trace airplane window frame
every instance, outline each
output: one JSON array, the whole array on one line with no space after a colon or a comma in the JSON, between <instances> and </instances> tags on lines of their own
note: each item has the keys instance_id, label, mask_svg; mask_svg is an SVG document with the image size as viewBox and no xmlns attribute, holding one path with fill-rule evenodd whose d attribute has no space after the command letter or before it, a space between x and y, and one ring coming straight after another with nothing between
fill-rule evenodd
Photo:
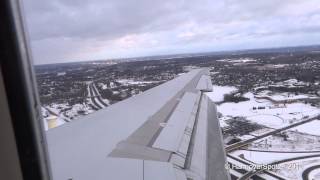
<instances>
[{"instance_id":1,"label":"airplane window frame","mask_svg":"<svg viewBox=\"0 0 320 180\"><path fill-rule=\"evenodd\" d=\"M40 104L33 67L32 63L32 59L29 47L29 43L24 22L21 4L19 0L4 0L0 2L0 42L2 50L0 54L0 65L6 94L14 133L20 168L23 179L31 179L35 180L39 179L48 180L52 179L47 146L43 124L40 109ZM6 141L2 143L5 145Z\"/></svg>"}]
</instances>

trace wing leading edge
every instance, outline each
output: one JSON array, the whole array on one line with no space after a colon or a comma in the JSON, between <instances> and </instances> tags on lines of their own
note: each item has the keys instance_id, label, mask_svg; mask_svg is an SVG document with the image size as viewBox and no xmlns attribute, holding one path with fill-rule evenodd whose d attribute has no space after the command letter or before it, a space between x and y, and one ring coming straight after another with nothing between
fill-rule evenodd
<instances>
[{"instance_id":1,"label":"wing leading edge","mask_svg":"<svg viewBox=\"0 0 320 180\"><path fill-rule=\"evenodd\" d=\"M222 142L222 137L215 105L204 93L212 90L212 83L207 69L197 69L152 89L80 119L59 127L52 129L47 132L49 151L54 179L93 179L97 180L104 179L120 180L124 179L145 180L218 180L231 179L225 168L225 154Z\"/></svg>"}]
</instances>

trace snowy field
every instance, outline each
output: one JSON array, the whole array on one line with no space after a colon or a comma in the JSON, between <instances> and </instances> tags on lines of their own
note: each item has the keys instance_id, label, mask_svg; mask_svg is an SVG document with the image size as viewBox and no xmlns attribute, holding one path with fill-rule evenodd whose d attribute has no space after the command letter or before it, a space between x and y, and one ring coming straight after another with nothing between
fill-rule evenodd
<instances>
[{"instance_id":1,"label":"snowy field","mask_svg":"<svg viewBox=\"0 0 320 180\"><path fill-rule=\"evenodd\" d=\"M67 123L65 122L67 121L62 118L61 117L52 115L53 114L49 112L48 109L46 109L42 107L41 110L42 111L43 123L44 129L47 130L49 129L48 122L51 119L55 119L55 124L57 127L65 123Z\"/></svg>"},{"instance_id":2,"label":"snowy field","mask_svg":"<svg viewBox=\"0 0 320 180\"><path fill-rule=\"evenodd\" d=\"M71 106L66 103L59 104L53 103L53 104L46 106L45 106L41 108L44 124L45 130L48 130L48 119L55 117L56 117L56 123L55 123L57 127L63 124L81 116L89 114L93 112L95 112L86 104L76 104L72 106Z\"/></svg>"},{"instance_id":3,"label":"snowy field","mask_svg":"<svg viewBox=\"0 0 320 180\"><path fill-rule=\"evenodd\" d=\"M304 120L314 117L320 114L320 108L313 106L309 103L305 103L300 100L315 98L319 98L306 94L280 93L269 91L260 91L259 93L249 92L242 95L250 100L236 103L230 102L223 102L226 94L237 92L237 88L233 87L213 86L214 91L206 94L217 104L217 109L220 114L219 117L221 127L226 131L232 129L231 133L235 135L225 134L224 139L225 143L229 142L230 138L236 138L241 141L249 139L289 125ZM314 121L304 124L283 132L254 141L242 150L235 150L229 154L255 164L267 164L283 160L310 155L320 154L320 120L314 120ZM292 161L284 164L296 163L301 168L300 170L294 169L282 168L277 170L273 170L273 172L287 179L301 179L302 171L307 168L308 163L316 163L320 164L320 157ZM255 124L263 125L262 128L254 129L250 132L244 135L237 135L245 131L247 127L241 127L237 128L238 123L236 121L239 117ZM316 171L310 174L310 178L320 177L320 171ZM232 159L228 158L228 161L235 163ZM292 80L290 83L298 83ZM235 123L234 125L230 121Z\"/></svg>"},{"instance_id":4,"label":"snowy field","mask_svg":"<svg viewBox=\"0 0 320 180\"><path fill-rule=\"evenodd\" d=\"M320 136L316 136L308 134L301 133L294 131L286 131L281 135L274 135L263 138L256 141L255 141L248 146L248 149L262 151L276 152L274 151L283 152L320 152Z\"/></svg>"},{"instance_id":5,"label":"snowy field","mask_svg":"<svg viewBox=\"0 0 320 180\"><path fill-rule=\"evenodd\" d=\"M218 60L216 61L222 62L237 63L243 63L252 62L256 62L257 60L256 59L246 58L242 58L238 59L224 59Z\"/></svg>"},{"instance_id":6,"label":"snowy field","mask_svg":"<svg viewBox=\"0 0 320 180\"><path fill-rule=\"evenodd\" d=\"M253 93L249 92L243 95L243 96L250 99L247 101L243 101L238 103L234 103L230 102L224 103L217 106L218 112L220 112L223 116L236 117L236 116L245 117L249 120L255 123L261 124L271 128L280 128L301 120L315 116L320 114L320 109L309 104L302 103L298 102L287 104L275 104L268 100L263 99L256 99ZM218 102L222 102L224 95L234 92L237 89L234 87L228 87L214 86L214 91L207 94L213 101Z\"/></svg>"},{"instance_id":7,"label":"snowy field","mask_svg":"<svg viewBox=\"0 0 320 180\"><path fill-rule=\"evenodd\" d=\"M262 152L258 152L243 150L239 150L234 152L230 153L231 155L245 160L251 162L255 164L268 164L277 162L283 160L287 160L293 158L308 156L314 155L318 155L320 153L280 153ZM320 157L309 157L311 158L292 160L282 163L279 164L279 168L278 169L270 170L277 174L283 177L285 177L292 180L297 180L301 179L303 171L308 168L312 166L320 164ZM309 179L314 179L316 180L319 176L320 178L320 173L319 169L318 169L309 174Z\"/></svg>"},{"instance_id":8,"label":"snowy field","mask_svg":"<svg viewBox=\"0 0 320 180\"><path fill-rule=\"evenodd\" d=\"M237 91L237 88L229 86L219 86L213 85L213 92L207 92L206 94L210 99L216 103L222 102L224 99L224 95L229 94L233 92Z\"/></svg>"},{"instance_id":9,"label":"snowy field","mask_svg":"<svg viewBox=\"0 0 320 180\"><path fill-rule=\"evenodd\" d=\"M300 157L310 155L317 154L319 153L285 153L267 152L262 152L243 150L238 150L231 153L230 154L234 156L242 157L244 159L248 160L257 164L267 164L287 159L296 157Z\"/></svg>"},{"instance_id":10,"label":"snowy field","mask_svg":"<svg viewBox=\"0 0 320 180\"><path fill-rule=\"evenodd\" d=\"M316 169L312 171L311 171L308 177L310 179L316 179L314 180L319 179L320 179L320 169ZM315 165L317 165L316 163Z\"/></svg>"},{"instance_id":11,"label":"snowy field","mask_svg":"<svg viewBox=\"0 0 320 180\"><path fill-rule=\"evenodd\" d=\"M118 79L117 82L123 85L134 85L149 84L158 83L158 81L136 81L132 79Z\"/></svg>"},{"instance_id":12,"label":"snowy field","mask_svg":"<svg viewBox=\"0 0 320 180\"><path fill-rule=\"evenodd\" d=\"M296 128L292 128L292 130L304 133L320 136L320 121L318 120L316 120L311 122L295 127ZM319 128L316 128L317 127Z\"/></svg>"},{"instance_id":13,"label":"snowy field","mask_svg":"<svg viewBox=\"0 0 320 180\"><path fill-rule=\"evenodd\" d=\"M283 168L276 171L277 173L278 174L288 178L288 179L293 180L298 180L302 179L302 174L304 170L311 166L320 164L320 157L312 157L314 158L309 158L301 160L291 161L287 163L283 163L282 165L288 168ZM308 177L310 177L313 175L315 175L319 176L319 170L317 174L317 172L314 174L309 174L312 175ZM294 165L298 168L290 168L291 165ZM318 180L318 178L315 179L309 178L311 180Z\"/></svg>"},{"instance_id":14,"label":"snowy field","mask_svg":"<svg viewBox=\"0 0 320 180\"><path fill-rule=\"evenodd\" d=\"M275 93L271 91L267 90L263 90L265 91L261 91L255 95L257 96L255 97L264 98L269 98L274 101L286 101L299 100L308 99L306 98L313 99L318 99L320 98L314 95L302 94L288 93L290 92Z\"/></svg>"}]
</instances>

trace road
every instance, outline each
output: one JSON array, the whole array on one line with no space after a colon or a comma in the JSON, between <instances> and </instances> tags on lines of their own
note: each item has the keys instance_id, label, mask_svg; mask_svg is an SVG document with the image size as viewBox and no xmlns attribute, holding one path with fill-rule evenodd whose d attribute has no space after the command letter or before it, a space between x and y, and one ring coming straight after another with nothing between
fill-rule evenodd
<instances>
[{"instance_id":1,"label":"road","mask_svg":"<svg viewBox=\"0 0 320 180\"><path fill-rule=\"evenodd\" d=\"M317 155L310 155L297 157L291 158L286 159L278 161L268 164L265 165L275 165L287 162L298 160L309 158L318 157L320 157L320 154L315 154ZM242 177L238 179L240 180L246 180L255 175L264 171L266 170L263 169L258 169L260 170L255 170L248 172L242 176Z\"/></svg>"},{"instance_id":2,"label":"road","mask_svg":"<svg viewBox=\"0 0 320 180\"><path fill-rule=\"evenodd\" d=\"M303 171L302 176L303 180L309 180L308 175L309 177L310 172L316 169L319 169L320 167L320 165L316 165L311 167L310 167Z\"/></svg>"},{"instance_id":3,"label":"road","mask_svg":"<svg viewBox=\"0 0 320 180\"><path fill-rule=\"evenodd\" d=\"M230 155L226 155L230 158L243 164L249 166L254 164L245 161L241 159L234 157ZM281 177L267 171L264 173L270 176L279 180L285 180L285 179ZM247 170L243 169L232 169L242 174L247 174L248 172ZM252 178L256 180L261 179L265 179L257 175L252 175ZM233 168L232 163L228 162L231 168L232 166Z\"/></svg>"},{"instance_id":4,"label":"road","mask_svg":"<svg viewBox=\"0 0 320 180\"><path fill-rule=\"evenodd\" d=\"M289 129L306 123L310 122L319 118L320 118L320 115L317 116L297 123L295 123L290 125L279 129L277 129L257 137L243 141L233 144L227 147L226 148L226 152L228 153L238 149L247 145L255 141L260 139ZM309 156L305 156L293 158L288 159L279 161L269 164L270 165L278 164L294 160L296 160L313 157L320 157L320 155L311 155ZM264 171L265 170L253 170L255 171L250 171L244 174L245 175L238 179L241 180L249 179L251 177L256 176L257 173ZM238 159L236 160L243 163L244 163L248 165L249 164L245 162ZM232 159L232 155L227 157L231 157ZM276 178L283 179L279 177L278 177ZM267 171L264 172L268 173Z\"/></svg>"},{"instance_id":5,"label":"road","mask_svg":"<svg viewBox=\"0 0 320 180\"><path fill-rule=\"evenodd\" d=\"M92 83L88 85L88 95L92 102L92 108L96 110L98 110L108 106L108 104L107 104L103 101L101 96L97 89L96 90L96 85L95 87L94 83Z\"/></svg>"},{"instance_id":6,"label":"road","mask_svg":"<svg viewBox=\"0 0 320 180\"><path fill-rule=\"evenodd\" d=\"M307 123L320 118L320 115L317 116L306 120L301 121L297 123L292 124L288 126L278 129L272 131L257 137L243 141L236 143L226 147L226 152L228 153L238 149L247 145L257 140L274 134L278 133L282 131L284 131L297 126Z\"/></svg>"},{"instance_id":7,"label":"road","mask_svg":"<svg viewBox=\"0 0 320 180\"><path fill-rule=\"evenodd\" d=\"M104 106L106 107L109 105L105 103L102 98L101 95L97 89L95 84L93 82L92 88L95 94L95 95L100 103Z\"/></svg>"},{"instance_id":8,"label":"road","mask_svg":"<svg viewBox=\"0 0 320 180\"><path fill-rule=\"evenodd\" d=\"M102 105L100 105L96 100L96 98L97 94L96 96L93 90L93 86L91 83L89 86L90 95L89 95L93 104L99 109L102 109L103 108Z\"/></svg>"}]
</instances>

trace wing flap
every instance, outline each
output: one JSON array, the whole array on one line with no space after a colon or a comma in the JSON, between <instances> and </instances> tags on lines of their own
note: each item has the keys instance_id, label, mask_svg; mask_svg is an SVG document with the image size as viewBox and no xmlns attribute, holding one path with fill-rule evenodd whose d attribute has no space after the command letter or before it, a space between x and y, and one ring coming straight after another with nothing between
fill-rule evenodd
<instances>
[{"instance_id":1,"label":"wing flap","mask_svg":"<svg viewBox=\"0 0 320 180\"><path fill-rule=\"evenodd\" d=\"M166 150L174 152L177 152L182 141L183 136L187 126L189 120L194 120L196 111L195 110L198 106L197 102L198 103L197 99L198 99L200 95L198 94L186 92L180 101L178 105L171 116L170 117L168 122L163 129L153 145L154 148L157 148Z\"/></svg>"},{"instance_id":2,"label":"wing flap","mask_svg":"<svg viewBox=\"0 0 320 180\"><path fill-rule=\"evenodd\" d=\"M150 160L167 162L169 160L171 153L170 151L169 151L158 149L153 148L130 143L123 141L125 142L120 142L117 146L117 148L110 153L109 156L112 157L122 157L138 159L146 159Z\"/></svg>"}]
</instances>

